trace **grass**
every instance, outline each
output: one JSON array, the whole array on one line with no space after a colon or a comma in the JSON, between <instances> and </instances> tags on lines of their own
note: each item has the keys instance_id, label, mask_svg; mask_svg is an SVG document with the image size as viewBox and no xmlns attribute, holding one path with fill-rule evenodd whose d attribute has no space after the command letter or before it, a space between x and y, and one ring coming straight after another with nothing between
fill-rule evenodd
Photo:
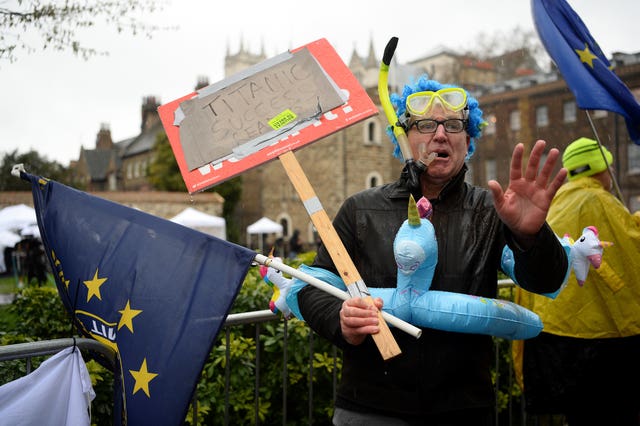
<instances>
[{"instance_id":1,"label":"grass","mask_svg":"<svg viewBox=\"0 0 640 426\"><path fill-rule=\"evenodd\" d=\"M4 332L15 329L16 322L20 319L16 315L9 312L10 306L8 303L7 305L0 305L0 332ZM0 294L12 294L16 293L18 289L17 284L16 277L12 275L0 276Z\"/></svg>"},{"instance_id":2,"label":"grass","mask_svg":"<svg viewBox=\"0 0 640 426\"><path fill-rule=\"evenodd\" d=\"M18 292L17 278L13 275L4 275L0 277L0 294L12 294ZM47 275L47 283L43 284L46 286L50 286L55 287L55 282L53 277L49 272Z\"/></svg>"},{"instance_id":3,"label":"grass","mask_svg":"<svg viewBox=\"0 0 640 426\"><path fill-rule=\"evenodd\" d=\"M0 294L10 294L14 293L18 290L16 279L13 275L0 276Z\"/></svg>"}]
</instances>

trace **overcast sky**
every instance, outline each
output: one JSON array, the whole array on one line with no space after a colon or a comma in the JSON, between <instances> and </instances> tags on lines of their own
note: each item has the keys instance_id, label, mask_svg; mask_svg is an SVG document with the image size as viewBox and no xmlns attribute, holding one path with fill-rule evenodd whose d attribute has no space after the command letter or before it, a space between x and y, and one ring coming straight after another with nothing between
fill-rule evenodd
<instances>
[{"instance_id":1,"label":"overcast sky","mask_svg":"<svg viewBox=\"0 0 640 426\"><path fill-rule=\"evenodd\" d=\"M35 148L41 155L65 165L78 158L81 146L92 149L101 123L109 124L114 142L138 135L140 128L140 110L143 96L155 95L164 104L191 92L199 76L207 76L211 83L223 79L225 52L237 53L241 42L252 52L259 53L263 46L268 58L320 38L327 38L347 64L354 49L362 56L367 54L372 39L378 60L391 36L400 37L395 57L403 63L423 56L437 47L471 48L478 33L508 32L517 26L526 30L534 30L529 0L505 0L388 2L377 0L325 0L314 2L301 1L284 3L259 0L216 1L212 0L173 0L160 12L147 15L145 21L153 24L178 26L176 30L160 32L150 39L119 34L108 28L96 29L83 38L92 47L111 52L108 57L94 57L87 61L66 53L45 51L27 55L20 52L16 63L0 62L0 155L17 149L21 154ZM616 51L631 53L640 51L640 0L569 0L607 56Z\"/></svg>"}]
</instances>

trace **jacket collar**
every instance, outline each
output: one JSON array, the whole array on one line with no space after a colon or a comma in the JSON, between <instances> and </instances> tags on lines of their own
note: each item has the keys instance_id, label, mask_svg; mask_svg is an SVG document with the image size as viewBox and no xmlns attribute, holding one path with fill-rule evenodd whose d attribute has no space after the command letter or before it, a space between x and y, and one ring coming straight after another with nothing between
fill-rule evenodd
<instances>
[{"instance_id":1,"label":"jacket collar","mask_svg":"<svg viewBox=\"0 0 640 426\"><path fill-rule=\"evenodd\" d=\"M440 202L446 200L459 193L459 191L464 184L464 179L468 168L465 162L460 172L445 185L437 198L429 201L436 201ZM406 186L406 179L401 178L385 188L386 196L390 198L399 198L406 199L409 195L409 191ZM418 193L419 194L413 194L415 199L417 200L423 195Z\"/></svg>"}]
</instances>

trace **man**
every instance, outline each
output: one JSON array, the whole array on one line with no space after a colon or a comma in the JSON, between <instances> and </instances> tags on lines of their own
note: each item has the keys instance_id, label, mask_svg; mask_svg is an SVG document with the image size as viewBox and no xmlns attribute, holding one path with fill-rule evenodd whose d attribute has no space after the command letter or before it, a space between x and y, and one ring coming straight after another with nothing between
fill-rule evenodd
<instances>
[{"instance_id":1,"label":"man","mask_svg":"<svg viewBox=\"0 0 640 426\"><path fill-rule=\"evenodd\" d=\"M524 148L521 143L514 148L509 187L504 192L498 182L489 182L491 192L468 184L463 180L467 169L465 162L473 154L483 121L478 102L463 89L444 85L423 77L414 86L405 86L402 96L392 96L415 158L422 159L434 152L437 156L420 177L420 188L413 188L413 198L428 197L433 206L432 220L438 243L438 261L431 289L493 297L497 295L497 273L504 244L508 244L514 252L516 277L521 285L536 292L553 292L561 286L567 266L567 258L558 240L545 222L548 205L567 174L564 168L552 179L552 171L559 157L557 149L551 150L543 167L538 168L546 144L541 140L535 144L523 176L522 167ZM376 300L376 307L368 306L362 299L353 298L343 302L308 285L297 294L300 312L313 329L343 350L342 378L337 397L334 424L399 425L423 424L436 425L493 425L494 397L490 374L493 347L491 337L424 329L420 340L392 329L403 354L385 363L369 335L379 332L376 310L381 308L381 300ZM334 226L365 283L370 287L396 287L396 269L392 247L395 234L407 216L409 192L404 174L399 181L361 192L347 199L334 219ZM314 265L334 272L335 268L326 249L320 246Z\"/></svg>"},{"instance_id":2,"label":"man","mask_svg":"<svg viewBox=\"0 0 640 426\"><path fill-rule=\"evenodd\" d=\"M601 150L596 141L581 137L567 147L561 160L568 173L568 182L561 187L552 202L549 213L549 224L557 234L578 238L586 226L596 226L600 240L614 242L613 246L604 248L602 265L597 269L590 268L585 283L580 287L573 273L565 287L554 300L524 293L521 301L541 316L545 330L537 338L524 342L524 387L528 411L533 414L564 414L569 425L638 425L640 420L640 282L640 214L631 215L621 202L611 194L612 180L608 167L614 158L605 146Z\"/></svg>"}]
</instances>

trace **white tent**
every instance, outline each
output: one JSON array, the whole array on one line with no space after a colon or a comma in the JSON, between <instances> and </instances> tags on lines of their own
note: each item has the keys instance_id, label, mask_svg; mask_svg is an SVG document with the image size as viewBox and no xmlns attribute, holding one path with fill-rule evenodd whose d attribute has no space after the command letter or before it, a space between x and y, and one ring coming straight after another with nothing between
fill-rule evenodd
<instances>
[{"instance_id":1,"label":"white tent","mask_svg":"<svg viewBox=\"0 0 640 426\"><path fill-rule=\"evenodd\" d=\"M41 238L41 234L39 228L37 224L33 224L35 225L29 225L25 227L23 227L20 231L20 235L23 237L32 236L39 239Z\"/></svg>"},{"instance_id":2,"label":"white tent","mask_svg":"<svg viewBox=\"0 0 640 426\"><path fill-rule=\"evenodd\" d=\"M283 231L283 226L280 224L266 217L263 217L247 227L247 245L251 247L251 235L255 234L259 234L259 248L261 252L263 249L263 235L273 233L281 235Z\"/></svg>"},{"instance_id":3,"label":"white tent","mask_svg":"<svg viewBox=\"0 0 640 426\"><path fill-rule=\"evenodd\" d=\"M247 227L247 234L261 234L276 233L280 234L283 230L283 226L277 223L266 217L264 217Z\"/></svg>"},{"instance_id":4,"label":"white tent","mask_svg":"<svg viewBox=\"0 0 640 426\"><path fill-rule=\"evenodd\" d=\"M214 236L221 239L226 240L226 222L224 218L211 215L190 207L189 207L169 220L182 225Z\"/></svg>"},{"instance_id":5,"label":"white tent","mask_svg":"<svg viewBox=\"0 0 640 426\"><path fill-rule=\"evenodd\" d=\"M8 247L12 247L19 242L22 238L17 234L13 232L8 230L0 229L0 248Z\"/></svg>"},{"instance_id":6,"label":"white tent","mask_svg":"<svg viewBox=\"0 0 640 426\"><path fill-rule=\"evenodd\" d=\"M14 231L19 231L28 226L37 224L37 221L35 209L24 204L15 205L6 207L0 211L0 229Z\"/></svg>"}]
</instances>

